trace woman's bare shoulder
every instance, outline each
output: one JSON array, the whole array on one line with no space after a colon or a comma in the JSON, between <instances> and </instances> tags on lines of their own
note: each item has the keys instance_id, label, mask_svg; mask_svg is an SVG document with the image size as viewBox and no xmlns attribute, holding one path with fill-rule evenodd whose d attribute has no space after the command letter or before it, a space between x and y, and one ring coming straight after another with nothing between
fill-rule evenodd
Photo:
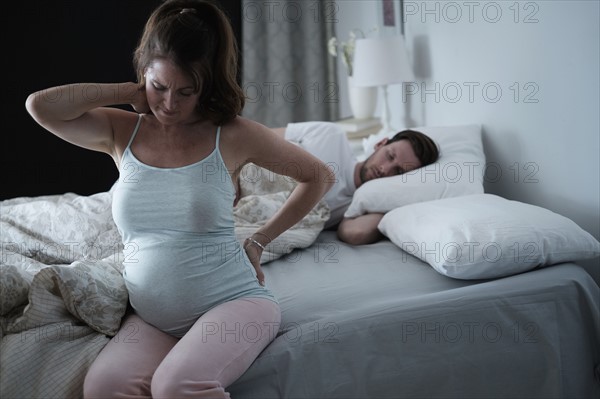
<instances>
[{"instance_id":1,"label":"woman's bare shoulder","mask_svg":"<svg viewBox=\"0 0 600 399\"><path fill-rule=\"evenodd\" d=\"M256 121L240 116L238 116L223 126L225 128L234 132L242 133L243 132L247 132L254 133L263 131L267 130L268 132L270 129Z\"/></svg>"},{"instance_id":2,"label":"woman's bare shoulder","mask_svg":"<svg viewBox=\"0 0 600 399\"><path fill-rule=\"evenodd\" d=\"M280 137L267 127L250 119L242 117L237 117L221 127L221 147L226 159L229 163L241 166L256 159L263 151L268 150L272 151L274 142L278 141Z\"/></svg>"},{"instance_id":3,"label":"woman's bare shoulder","mask_svg":"<svg viewBox=\"0 0 600 399\"><path fill-rule=\"evenodd\" d=\"M118 159L119 161L138 123L141 119L148 118L148 116L134 112L113 108L106 109L113 127L113 132L114 136L113 138L114 148Z\"/></svg>"},{"instance_id":4,"label":"woman's bare shoulder","mask_svg":"<svg viewBox=\"0 0 600 399\"><path fill-rule=\"evenodd\" d=\"M239 116L221 127L222 140L229 145L237 147L242 147L260 145L260 141L266 138L275 136L274 132L270 129L263 125L250 119Z\"/></svg>"}]
</instances>

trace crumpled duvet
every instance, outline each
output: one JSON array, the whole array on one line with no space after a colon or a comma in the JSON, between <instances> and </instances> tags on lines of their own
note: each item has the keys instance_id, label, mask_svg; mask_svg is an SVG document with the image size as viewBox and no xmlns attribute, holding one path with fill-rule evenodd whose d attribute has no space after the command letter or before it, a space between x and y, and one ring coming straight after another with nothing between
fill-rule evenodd
<instances>
[{"instance_id":1,"label":"crumpled duvet","mask_svg":"<svg viewBox=\"0 0 600 399\"><path fill-rule=\"evenodd\" d=\"M0 339L0 398L82 397L83 380L89 366L102 348L116 333L127 308L128 298L122 274L122 262L127 253L112 217L111 205L112 190L87 196L70 193L36 197L23 197L0 201ZM240 182L241 198L234 209L236 235L241 242L267 221L281 206L295 186L295 182L252 164L243 167ZM268 245L261 260L263 264L289 253L294 249L307 247L314 242L329 217L328 206L322 200L305 218Z\"/></svg>"}]
</instances>

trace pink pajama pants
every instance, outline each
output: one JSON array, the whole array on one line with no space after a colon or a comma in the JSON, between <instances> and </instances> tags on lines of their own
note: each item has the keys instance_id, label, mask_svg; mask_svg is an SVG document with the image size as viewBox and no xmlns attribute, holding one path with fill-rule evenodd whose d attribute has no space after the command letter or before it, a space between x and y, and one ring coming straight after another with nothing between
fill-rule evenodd
<instances>
[{"instance_id":1,"label":"pink pajama pants","mask_svg":"<svg viewBox=\"0 0 600 399\"><path fill-rule=\"evenodd\" d=\"M119 332L102 350L88 371L84 384L84 398L228 398L226 388L242 375L266 346L274 339L279 328L281 316L279 306L270 300L261 298L240 298L217 306L201 316L187 333L180 340L146 323L135 314L125 317Z\"/></svg>"}]
</instances>

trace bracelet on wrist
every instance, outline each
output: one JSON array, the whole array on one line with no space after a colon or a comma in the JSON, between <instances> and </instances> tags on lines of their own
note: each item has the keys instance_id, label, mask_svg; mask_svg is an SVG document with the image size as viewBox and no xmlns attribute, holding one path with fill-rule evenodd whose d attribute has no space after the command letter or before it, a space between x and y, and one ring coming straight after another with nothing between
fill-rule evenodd
<instances>
[{"instance_id":1,"label":"bracelet on wrist","mask_svg":"<svg viewBox=\"0 0 600 399\"><path fill-rule=\"evenodd\" d=\"M262 232L258 231L257 231L255 232L254 233L254 234L258 234L263 236L267 238L269 243L274 240L271 238L266 234Z\"/></svg>"},{"instance_id":2,"label":"bracelet on wrist","mask_svg":"<svg viewBox=\"0 0 600 399\"><path fill-rule=\"evenodd\" d=\"M251 237L249 237L245 240L250 242L243 248L247 248L249 244L250 245L253 244L257 246L263 250L263 251L265 250L265 246L256 240Z\"/></svg>"}]
</instances>

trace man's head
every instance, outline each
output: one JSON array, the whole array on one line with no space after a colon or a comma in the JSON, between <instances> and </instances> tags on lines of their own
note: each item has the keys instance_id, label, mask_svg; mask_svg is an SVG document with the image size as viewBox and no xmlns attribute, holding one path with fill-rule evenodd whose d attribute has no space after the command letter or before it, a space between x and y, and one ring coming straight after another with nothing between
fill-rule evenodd
<instances>
[{"instance_id":1,"label":"man's head","mask_svg":"<svg viewBox=\"0 0 600 399\"><path fill-rule=\"evenodd\" d=\"M357 187L370 180L378 178L399 175L430 164L435 162L439 156L439 149L433 140L426 135L420 132L412 130L405 130L396 134L390 139L386 138L380 141L375 145L373 153L364 161L358 164L358 175L355 175L355 180Z\"/></svg>"}]
</instances>

